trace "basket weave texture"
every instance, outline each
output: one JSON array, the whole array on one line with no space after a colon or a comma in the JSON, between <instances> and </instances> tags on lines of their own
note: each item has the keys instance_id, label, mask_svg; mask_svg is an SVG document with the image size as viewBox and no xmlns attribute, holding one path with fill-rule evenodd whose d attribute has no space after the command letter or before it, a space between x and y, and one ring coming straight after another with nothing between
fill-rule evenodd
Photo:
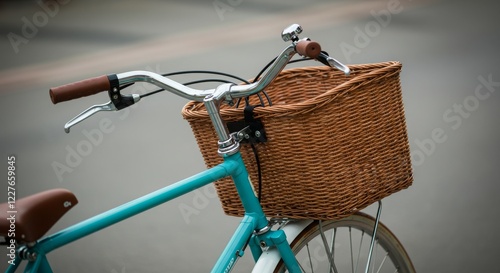
<instances>
[{"instance_id":1,"label":"basket weave texture","mask_svg":"<svg viewBox=\"0 0 500 273\"><path fill-rule=\"evenodd\" d=\"M268 142L256 144L262 168L262 194L261 203L267 216L315 219L338 219L349 215L387 196L410 186L413 180L399 76L401 69L399 61L349 66L352 74L345 76L342 72L326 67L306 67L284 70L266 90L273 104L265 107L256 107L253 114L263 122ZM183 117L189 122L207 166L211 167L223 161L217 153L217 138L204 105L197 102L189 102L182 110ZM244 211L232 180L227 178L214 183L224 211L227 215L242 216ZM242 144L241 152L255 189L258 181L256 161L250 146ZM243 110L225 105L221 107L221 115L225 122L243 120ZM259 104L258 98L252 97L249 102L254 105Z\"/></svg>"}]
</instances>

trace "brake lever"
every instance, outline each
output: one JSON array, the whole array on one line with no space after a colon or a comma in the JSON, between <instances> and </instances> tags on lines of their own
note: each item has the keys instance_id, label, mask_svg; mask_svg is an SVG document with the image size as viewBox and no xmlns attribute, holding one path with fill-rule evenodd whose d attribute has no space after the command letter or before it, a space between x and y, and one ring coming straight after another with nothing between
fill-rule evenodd
<instances>
[{"instance_id":1,"label":"brake lever","mask_svg":"<svg viewBox=\"0 0 500 273\"><path fill-rule=\"evenodd\" d=\"M66 133L70 133L70 128L88 118L96 113L103 111L116 111L117 109L111 100L110 102L104 104L94 105L83 111L83 112L76 116L65 124L64 129Z\"/></svg>"},{"instance_id":2,"label":"brake lever","mask_svg":"<svg viewBox=\"0 0 500 273\"><path fill-rule=\"evenodd\" d=\"M119 86L118 81L114 81L110 83L112 87L108 90L108 94L111 100L107 103L103 104L94 105L85 110L66 123L64 127L65 132L68 133L70 132L70 128L86 119L95 114L102 111L117 111L130 106L138 102L141 98L140 94L123 95L120 93L121 89L131 86L133 83L121 86Z\"/></svg>"},{"instance_id":3,"label":"brake lever","mask_svg":"<svg viewBox=\"0 0 500 273\"><path fill-rule=\"evenodd\" d=\"M350 70L349 67L348 67L337 60L329 56L326 52L322 51L318 57L318 60L327 65L333 68L336 68L342 71L346 76L350 74Z\"/></svg>"}]
</instances>

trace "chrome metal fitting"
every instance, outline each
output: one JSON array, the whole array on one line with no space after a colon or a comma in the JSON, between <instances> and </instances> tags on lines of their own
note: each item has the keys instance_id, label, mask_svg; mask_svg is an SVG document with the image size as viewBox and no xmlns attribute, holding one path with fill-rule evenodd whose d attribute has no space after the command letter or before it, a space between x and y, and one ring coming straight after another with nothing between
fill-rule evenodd
<instances>
[{"instance_id":1,"label":"chrome metal fitting","mask_svg":"<svg viewBox=\"0 0 500 273\"><path fill-rule=\"evenodd\" d=\"M221 157L232 155L238 152L240 148L240 146L236 133L232 133L234 134L231 134L229 139L225 141L218 141L218 152L219 156L223 156Z\"/></svg>"},{"instance_id":2,"label":"chrome metal fitting","mask_svg":"<svg viewBox=\"0 0 500 273\"><path fill-rule=\"evenodd\" d=\"M254 234L258 236L259 235L261 235L267 232L272 229L273 224L271 223L268 224L268 225L261 229L257 230L254 231Z\"/></svg>"},{"instance_id":3,"label":"chrome metal fitting","mask_svg":"<svg viewBox=\"0 0 500 273\"><path fill-rule=\"evenodd\" d=\"M303 30L301 26L297 24L293 24L283 30L281 35L282 39L286 42L290 41L290 40L294 42L298 41L298 34L300 34Z\"/></svg>"}]
</instances>

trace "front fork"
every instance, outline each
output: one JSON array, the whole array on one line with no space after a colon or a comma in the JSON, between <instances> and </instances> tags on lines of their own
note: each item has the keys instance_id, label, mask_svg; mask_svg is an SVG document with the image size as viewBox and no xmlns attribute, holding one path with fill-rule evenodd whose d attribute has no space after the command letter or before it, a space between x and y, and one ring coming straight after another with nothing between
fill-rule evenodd
<instances>
[{"instance_id":1,"label":"front fork","mask_svg":"<svg viewBox=\"0 0 500 273\"><path fill-rule=\"evenodd\" d=\"M290 273L300 273L302 272L297 261L295 256L287 240L286 235L284 231L280 229L281 230L271 230L262 235L256 235L252 236L253 244L250 244L254 258L258 259L262 253L262 248L271 248L275 247L278 251L286 267ZM255 255L258 254L258 256Z\"/></svg>"},{"instance_id":2,"label":"front fork","mask_svg":"<svg viewBox=\"0 0 500 273\"><path fill-rule=\"evenodd\" d=\"M264 252L263 249L268 249L272 248L276 249L283 260L287 268L290 273L298 273L302 272L286 238L286 233L282 230L271 230L271 225L259 230L256 227L259 220L251 214L246 214L243 218L233 236L227 245L219 259L213 268L211 273L231 272L235 265L237 260L244 255L245 247L249 245L255 261L259 260L261 255L266 255L267 251Z\"/></svg>"}]
</instances>

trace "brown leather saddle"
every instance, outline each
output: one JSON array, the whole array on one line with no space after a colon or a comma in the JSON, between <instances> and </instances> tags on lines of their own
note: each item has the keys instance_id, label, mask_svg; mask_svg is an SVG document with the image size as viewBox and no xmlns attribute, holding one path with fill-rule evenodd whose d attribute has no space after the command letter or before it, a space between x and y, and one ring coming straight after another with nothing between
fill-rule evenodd
<instances>
[{"instance_id":1,"label":"brown leather saddle","mask_svg":"<svg viewBox=\"0 0 500 273\"><path fill-rule=\"evenodd\" d=\"M14 238L19 242L33 242L41 238L64 214L79 202L73 193L65 189L54 189L35 194L16 200L15 203L4 203L0 204L0 237L11 238L14 233Z\"/></svg>"}]
</instances>

